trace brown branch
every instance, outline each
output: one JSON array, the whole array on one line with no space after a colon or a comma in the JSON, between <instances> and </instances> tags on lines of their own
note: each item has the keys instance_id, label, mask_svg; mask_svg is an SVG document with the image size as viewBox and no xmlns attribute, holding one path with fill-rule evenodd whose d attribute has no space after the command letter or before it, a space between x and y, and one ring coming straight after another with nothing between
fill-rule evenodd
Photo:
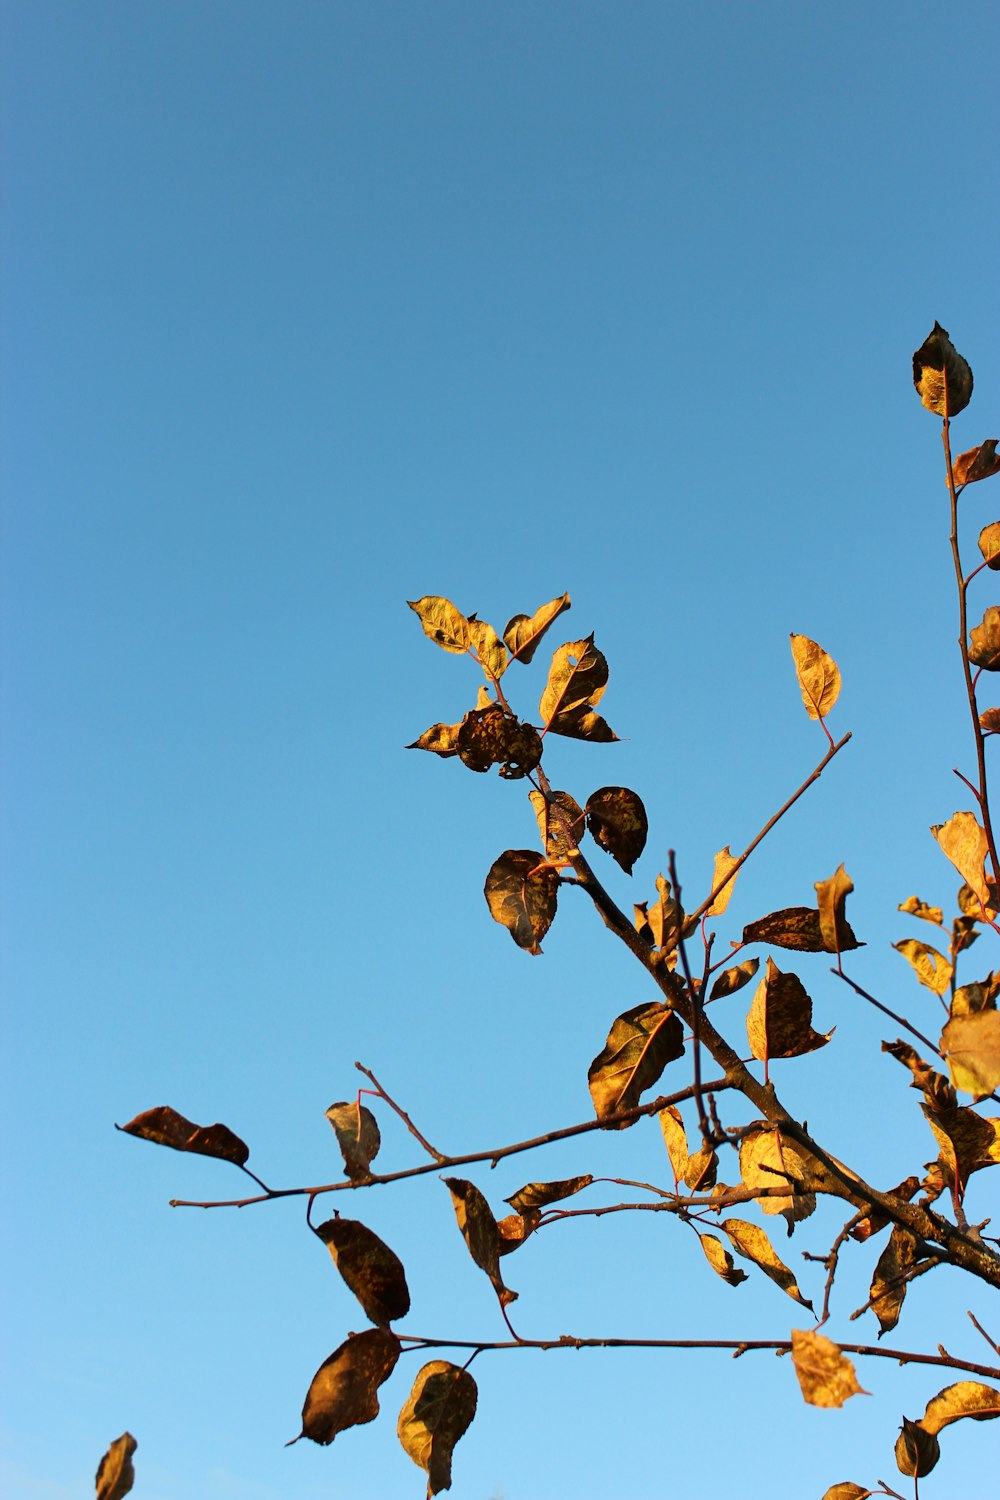
<instances>
[{"instance_id":1,"label":"brown branch","mask_svg":"<svg viewBox=\"0 0 1000 1500\"><path fill-rule=\"evenodd\" d=\"M866 1302L849 1315L850 1321L855 1321L867 1311L889 1291L905 1287L912 1281L943 1263L942 1257L935 1256L922 1261L887 1281L880 1292L871 1296Z\"/></svg>"},{"instance_id":2,"label":"brown branch","mask_svg":"<svg viewBox=\"0 0 1000 1500\"><path fill-rule=\"evenodd\" d=\"M438 1165L448 1164L449 1159L433 1147L415 1126L406 1112L391 1098L372 1072L361 1063L356 1061L354 1065L356 1069L366 1076L372 1083L378 1096L382 1098L395 1112L403 1121L409 1131L425 1149Z\"/></svg>"},{"instance_id":3,"label":"brown branch","mask_svg":"<svg viewBox=\"0 0 1000 1500\"><path fill-rule=\"evenodd\" d=\"M671 849L668 853L668 865L673 891L679 914L678 951L690 999L694 1085L694 1097L702 1141L705 1146L715 1145L711 1138L710 1127L704 1104L701 1071L699 1023L703 1006L702 995L694 985L688 961L683 933L684 921L681 887L677 875L675 851Z\"/></svg>"},{"instance_id":4,"label":"brown branch","mask_svg":"<svg viewBox=\"0 0 1000 1500\"><path fill-rule=\"evenodd\" d=\"M918 1039L939 1059L943 1057L937 1044L932 1041L904 1018L879 1001L866 990L851 979L841 969L831 966L830 972L840 978L859 995Z\"/></svg>"}]
</instances>

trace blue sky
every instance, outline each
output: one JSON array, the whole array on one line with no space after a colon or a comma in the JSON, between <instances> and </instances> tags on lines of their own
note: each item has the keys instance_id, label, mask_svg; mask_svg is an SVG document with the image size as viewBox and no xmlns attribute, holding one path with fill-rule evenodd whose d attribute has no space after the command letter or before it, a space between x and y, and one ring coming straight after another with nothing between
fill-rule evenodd
<instances>
[{"instance_id":1,"label":"blue sky","mask_svg":"<svg viewBox=\"0 0 1000 1500\"><path fill-rule=\"evenodd\" d=\"M957 882L926 831L970 800L951 772L973 758L958 663L938 425L912 393L909 357L938 318L975 369L974 403L953 425L957 450L999 429L994 4L885 4L307 3L3 0L3 720L5 1372L0 1477L13 1500L59 1500L85 1491L107 1441L130 1428L143 1500L388 1500L423 1488L392 1432L414 1356L386 1388L378 1425L287 1450L313 1370L363 1318L293 1203L203 1214L167 1208L170 1197L231 1197L237 1173L127 1139L111 1127L160 1102L239 1131L267 1181L287 1186L340 1175L324 1108L356 1088L355 1058L370 1065L436 1144L457 1153L589 1117L586 1070L615 1015L649 997L641 975L569 892L539 960L520 954L487 915L481 885L496 854L536 840L522 788L401 747L474 701L474 668L426 642L404 601L437 592L498 625L568 589L574 601L550 645L594 632L612 667L604 708L621 744L551 746L549 775L580 798L611 782L644 796L652 834L633 878L607 876L619 902L648 899L673 847L685 887L705 895L716 849L743 846L822 755L823 737L801 710L787 632L818 638L839 661L846 685L830 726L855 740L742 874L719 942L773 907L802 904L842 860L855 880L856 977L926 1029L941 1018L889 942L921 933L894 909L911 892L950 906ZM860 1396L838 1415L805 1408L785 1360L616 1353L480 1358L480 1415L457 1451L453 1494L466 1500L726 1491L797 1500L841 1479L892 1481L895 1430L949 1378L865 1362ZM783 1337L809 1320L771 1285L723 1286L678 1224L622 1216L555 1228L506 1262L524 1335ZM838 1152L889 1186L934 1153L901 1069L878 1050L887 1029L808 955L794 961L833 1044L782 1069L778 1086ZM490 1288L465 1255L443 1186L432 1177L342 1203L389 1241L406 1264L415 1301L403 1332L502 1337ZM664 1151L654 1124L474 1172L495 1207L525 1181L591 1171L666 1181ZM964 1309L997 1322L986 1294L940 1275L914 1285L895 1342L985 1358ZM989 1472L990 1426L963 1424L921 1495L969 1492ZM857 1250L837 1289L832 1336L874 1339L874 1318L846 1321L865 1296L874 1256ZM509 688L530 717L545 678L545 649ZM385 1170L416 1163L415 1145L383 1115ZM784 1247L824 1252L840 1223L829 1210ZM968 556L996 501L983 484L966 499ZM984 936L964 977L998 965Z\"/></svg>"}]
</instances>

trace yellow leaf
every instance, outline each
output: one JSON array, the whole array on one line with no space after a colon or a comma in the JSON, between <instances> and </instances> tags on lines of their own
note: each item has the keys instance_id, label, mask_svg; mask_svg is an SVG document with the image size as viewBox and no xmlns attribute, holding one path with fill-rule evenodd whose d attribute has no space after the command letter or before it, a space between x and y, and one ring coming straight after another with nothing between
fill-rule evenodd
<instances>
[{"instance_id":1,"label":"yellow leaf","mask_svg":"<svg viewBox=\"0 0 1000 1500\"><path fill-rule=\"evenodd\" d=\"M457 741L463 723L449 725L439 722L431 726L420 735L417 740L405 747L407 749L419 749L435 753L443 759L458 755Z\"/></svg>"},{"instance_id":2,"label":"yellow leaf","mask_svg":"<svg viewBox=\"0 0 1000 1500\"><path fill-rule=\"evenodd\" d=\"M843 1482L833 1486L825 1492L821 1500L866 1500L875 1493L851 1482Z\"/></svg>"},{"instance_id":3,"label":"yellow leaf","mask_svg":"<svg viewBox=\"0 0 1000 1500\"><path fill-rule=\"evenodd\" d=\"M972 664L981 669L989 671L1000 671L1000 606L989 606L985 611L981 624L972 628L970 635L969 659Z\"/></svg>"},{"instance_id":4,"label":"yellow leaf","mask_svg":"<svg viewBox=\"0 0 1000 1500\"><path fill-rule=\"evenodd\" d=\"M554 653L546 686L540 701L540 716L546 728L560 735L597 741L614 741L617 737L602 718L593 711L605 692L609 675L608 665L603 655L594 645L592 635L583 640L565 643Z\"/></svg>"},{"instance_id":5,"label":"yellow leaf","mask_svg":"<svg viewBox=\"0 0 1000 1500\"><path fill-rule=\"evenodd\" d=\"M928 1402L925 1413L918 1423L926 1432L935 1435L948 1425L964 1417L980 1420L992 1419L1000 1416L1000 1390L978 1381L960 1381L945 1388Z\"/></svg>"},{"instance_id":6,"label":"yellow leaf","mask_svg":"<svg viewBox=\"0 0 1000 1500\"><path fill-rule=\"evenodd\" d=\"M943 995L948 988L954 971L951 963L937 950L932 946L913 939L906 939L892 945L911 965L920 983L938 995Z\"/></svg>"},{"instance_id":7,"label":"yellow leaf","mask_svg":"<svg viewBox=\"0 0 1000 1500\"><path fill-rule=\"evenodd\" d=\"M683 1181L688 1168L689 1152L686 1132L680 1111L675 1106L667 1106L659 1112L658 1117L676 1183Z\"/></svg>"},{"instance_id":8,"label":"yellow leaf","mask_svg":"<svg viewBox=\"0 0 1000 1500\"><path fill-rule=\"evenodd\" d=\"M1000 1013L994 1009L983 1009L978 1012L955 1016L945 1025L940 1041L940 1048L946 1057L952 1082L955 1088L982 1097L1000 1087Z\"/></svg>"},{"instance_id":9,"label":"yellow leaf","mask_svg":"<svg viewBox=\"0 0 1000 1500\"><path fill-rule=\"evenodd\" d=\"M622 1014L614 1021L604 1049L591 1063L588 1073L588 1084L598 1119L636 1106L642 1093L656 1083L667 1063L681 1056L684 1048L682 1023L668 1006L659 1002L647 1002Z\"/></svg>"},{"instance_id":10,"label":"yellow leaf","mask_svg":"<svg viewBox=\"0 0 1000 1500\"><path fill-rule=\"evenodd\" d=\"M790 639L794 665L804 705L811 719L824 719L836 703L841 687L841 677L835 662L822 647L806 636L792 633Z\"/></svg>"},{"instance_id":11,"label":"yellow leaf","mask_svg":"<svg viewBox=\"0 0 1000 1500\"><path fill-rule=\"evenodd\" d=\"M796 1221L809 1216L816 1208L815 1191L825 1191L828 1185L828 1175L811 1154L799 1146L777 1128L768 1125L743 1137L739 1149L740 1173L744 1185L749 1189L774 1188L789 1184L789 1194L760 1197L757 1204L764 1215L782 1214L789 1225L789 1232Z\"/></svg>"},{"instance_id":12,"label":"yellow leaf","mask_svg":"<svg viewBox=\"0 0 1000 1500\"><path fill-rule=\"evenodd\" d=\"M979 547L988 567L992 570L1000 569L1000 522L995 522L986 526L981 532L979 538Z\"/></svg>"},{"instance_id":13,"label":"yellow leaf","mask_svg":"<svg viewBox=\"0 0 1000 1500\"><path fill-rule=\"evenodd\" d=\"M990 891L984 869L988 846L985 833L972 812L958 811L943 825L933 825L930 830L942 851L968 884L983 908L989 905Z\"/></svg>"},{"instance_id":14,"label":"yellow leaf","mask_svg":"<svg viewBox=\"0 0 1000 1500\"><path fill-rule=\"evenodd\" d=\"M762 1060L800 1056L826 1045L832 1032L824 1035L814 1031L811 1026L812 1002L797 975L780 971L769 956L764 977L756 990L746 1023L751 1055Z\"/></svg>"},{"instance_id":15,"label":"yellow leaf","mask_svg":"<svg viewBox=\"0 0 1000 1500\"><path fill-rule=\"evenodd\" d=\"M831 878L814 883L818 899L819 920L826 951L837 953L856 947L857 943L845 917L846 896L854 890L853 882L842 863Z\"/></svg>"},{"instance_id":16,"label":"yellow leaf","mask_svg":"<svg viewBox=\"0 0 1000 1500\"><path fill-rule=\"evenodd\" d=\"M468 633L469 643L483 669L493 681L501 677L507 666L507 652L492 626L486 622L478 620L468 622Z\"/></svg>"},{"instance_id":17,"label":"yellow leaf","mask_svg":"<svg viewBox=\"0 0 1000 1500\"><path fill-rule=\"evenodd\" d=\"M729 1284L735 1286L748 1279L746 1273L736 1268L732 1256L715 1235L700 1232L699 1237L702 1248L711 1267L724 1280Z\"/></svg>"},{"instance_id":18,"label":"yellow leaf","mask_svg":"<svg viewBox=\"0 0 1000 1500\"><path fill-rule=\"evenodd\" d=\"M406 1454L429 1475L427 1491L429 1497L451 1487L451 1464L455 1445L468 1429L475 1415L478 1395L476 1383L470 1372L445 1361L436 1360L424 1365L418 1373L411 1392L400 1413L397 1429L399 1440Z\"/></svg>"},{"instance_id":19,"label":"yellow leaf","mask_svg":"<svg viewBox=\"0 0 1000 1500\"><path fill-rule=\"evenodd\" d=\"M859 1393L868 1394L859 1385L853 1365L836 1344L822 1334L810 1331L792 1330L792 1358L803 1396L807 1403L822 1408L839 1408L852 1396Z\"/></svg>"},{"instance_id":20,"label":"yellow leaf","mask_svg":"<svg viewBox=\"0 0 1000 1500\"><path fill-rule=\"evenodd\" d=\"M733 892L736 876L726 882L726 878L739 862L731 853L729 844L715 855L714 869L711 890L717 893L711 905L705 913L706 917L722 915L725 911Z\"/></svg>"},{"instance_id":21,"label":"yellow leaf","mask_svg":"<svg viewBox=\"0 0 1000 1500\"><path fill-rule=\"evenodd\" d=\"M132 1490L135 1476L132 1458L138 1444L130 1433L126 1432L111 1443L101 1460L96 1476L96 1500L120 1500Z\"/></svg>"},{"instance_id":22,"label":"yellow leaf","mask_svg":"<svg viewBox=\"0 0 1000 1500\"><path fill-rule=\"evenodd\" d=\"M464 654L469 648L470 641L469 632L470 622L450 601L440 596L425 596L417 601L407 601L408 605L417 614L426 635L445 650L458 654Z\"/></svg>"},{"instance_id":23,"label":"yellow leaf","mask_svg":"<svg viewBox=\"0 0 1000 1500\"><path fill-rule=\"evenodd\" d=\"M570 597L568 592L540 607L531 617L523 614L515 615L508 623L504 631L504 640L511 654L511 658L526 664L530 662L543 635L554 620L562 613L570 608Z\"/></svg>"},{"instance_id":24,"label":"yellow leaf","mask_svg":"<svg viewBox=\"0 0 1000 1500\"><path fill-rule=\"evenodd\" d=\"M792 1272L776 1254L765 1231L753 1223L736 1219L726 1219L720 1226L738 1253L753 1262L793 1300L812 1311L812 1303L803 1297Z\"/></svg>"},{"instance_id":25,"label":"yellow leaf","mask_svg":"<svg viewBox=\"0 0 1000 1500\"><path fill-rule=\"evenodd\" d=\"M955 349L946 330L935 321L933 329L919 349L913 354L913 383L925 408L944 418L953 417L970 403L973 386L973 374L967 362Z\"/></svg>"},{"instance_id":26,"label":"yellow leaf","mask_svg":"<svg viewBox=\"0 0 1000 1500\"><path fill-rule=\"evenodd\" d=\"M898 906L899 910L939 926L943 926L943 910L939 907L934 907L929 905L916 896L912 896Z\"/></svg>"}]
</instances>

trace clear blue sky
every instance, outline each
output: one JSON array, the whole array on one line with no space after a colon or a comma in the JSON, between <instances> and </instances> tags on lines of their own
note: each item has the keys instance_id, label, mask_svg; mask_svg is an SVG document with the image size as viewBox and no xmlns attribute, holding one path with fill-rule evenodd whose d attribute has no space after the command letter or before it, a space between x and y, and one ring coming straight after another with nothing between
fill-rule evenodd
<instances>
[{"instance_id":1,"label":"clear blue sky","mask_svg":"<svg viewBox=\"0 0 1000 1500\"><path fill-rule=\"evenodd\" d=\"M574 604L550 644L595 631L613 674L604 706L620 745L554 744L550 776L578 796L620 782L645 797L652 835L632 880L607 876L621 902L647 899L674 846L685 886L704 895L717 848L743 845L823 753L792 680L787 632L813 635L839 659L846 685L831 726L855 741L741 877L720 941L775 906L802 904L842 860L855 880L856 977L929 1028L941 1017L888 943L920 932L894 909L911 892L950 905L957 883L926 831L970 800L950 771L972 756L957 657L938 425L913 396L909 356L939 318L976 371L974 403L954 424L958 449L1000 430L995 3L439 3L223 0L3 0L3 937L6 1364L0 1483L10 1500L68 1500L87 1490L106 1442L132 1430L141 1500L388 1500L424 1492L392 1429L417 1361L392 1377L378 1425L287 1450L313 1370L364 1319L292 1202L234 1213L169 1210L169 1197L231 1196L237 1172L116 1135L112 1125L161 1102L241 1132L264 1178L283 1186L340 1175L324 1108L354 1091L362 1058L445 1150L490 1146L589 1116L586 1071L616 1014L648 997L641 973L569 894L540 959L528 959L487 916L481 884L496 854L536 838L522 789L401 748L433 721L458 719L475 695L473 667L426 642L404 600L438 592L497 624L568 589ZM455 1456L459 1500L739 1493L802 1500L845 1478L892 1481L894 1433L948 1378L864 1363L867 1390L838 1415L805 1408L785 1360L615 1353L480 1358L480 1414ZM722 1285L679 1223L623 1216L553 1229L506 1262L523 1335L782 1337L809 1318L769 1284ZM781 1070L779 1084L816 1129L887 1187L935 1154L904 1072L878 1049L893 1031L806 956L794 961L832 1045ZM390 1242L407 1265L415 1305L402 1331L501 1337L491 1289L466 1257L444 1188L433 1177L343 1203ZM653 1124L471 1173L496 1206L525 1181L591 1171L668 1180ZM987 1294L934 1275L914 1285L895 1342L985 1357L964 1309L997 1330ZM979 1491L997 1456L990 1423L950 1430L926 1499ZM857 1249L845 1267L830 1333L873 1339L875 1319L846 1320L866 1295L874 1253ZM840 1223L830 1209L782 1245L814 1292L800 1249L824 1253ZM415 1144L383 1114L385 1169L416 1162ZM998 500L984 484L967 500L969 546ZM533 714L548 652L510 688ZM999 962L990 936L969 957L968 979ZM979 1181L972 1202L988 1214L996 1186Z\"/></svg>"}]
</instances>

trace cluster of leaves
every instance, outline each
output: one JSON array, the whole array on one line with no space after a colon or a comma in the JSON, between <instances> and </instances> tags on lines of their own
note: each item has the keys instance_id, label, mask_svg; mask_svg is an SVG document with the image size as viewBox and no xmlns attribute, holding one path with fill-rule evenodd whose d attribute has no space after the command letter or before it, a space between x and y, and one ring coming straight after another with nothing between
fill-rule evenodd
<instances>
[{"instance_id":1,"label":"cluster of leaves","mask_svg":"<svg viewBox=\"0 0 1000 1500\"><path fill-rule=\"evenodd\" d=\"M883 1335L897 1326L912 1279L946 1264L1000 1287L1000 1256L964 1212L971 1175L1000 1162L1000 1120L979 1111L1000 1090L1000 971L959 985L958 961L985 931L998 932L998 859L989 814L983 743L1000 729L1000 708L978 709L979 674L1000 670L1000 608L989 606L980 624L967 630L966 593L981 569L1000 570L1000 520L979 535L983 564L964 577L957 547L957 500L964 487L1000 471L993 438L951 460L948 422L971 399L972 373L938 324L914 356L914 383L924 405L942 417L962 626L962 656L977 752L978 785L962 777L977 801L977 812L959 811L930 832L962 880L954 918L913 895L898 910L935 931L935 942L910 936L893 945L945 1012L937 1042L863 990L843 972L843 956L862 947L845 915L853 883L843 865L815 884L815 902L772 911L745 925L718 962L705 923L725 916L735 880L753 850L851 739L833 740L826 722L841 694L840 672L828 652L805 635L791 635L793 665L806 713L821 726L829 747L817 767L742 853L718 850L710 890L686 910L673 861L655 880L655 893L626 916L601 883L586 856L587 838L629 876L646 845L649 819L639 794L624 786L601 786L583 801L551 785L542 763L550 735L606 744L618 738L599 712L610 670L592 635L561 644L552 654L535 718L521 717L508 700L506 674L513 663L530 664L544 636L571 605L568 593L510 620L502 632L437 595L411 602L427 637L447 652L471 659L484 676L474 703L458 723L435 722L408 747L528 784L539 843L502 851L486 874L484 893L489 912L523 952L538 956L564 889L580 892L644 968L658 994L614 1017L587 1073L594 1119L527 1142L455 1160L435 1151L367 1069L375 1097L394 1111L432 1159L430 1164L380 1177L373 1167L382 1143L377 1116L356 1097L326 1111L343 1157L345 1180L315 1188L270 1189L248 1168L249 1147L225 1125L197 1126L166 1105L144 1112L122 1129L147 1141L227 1161L252 1178L262 1193L238 1205L300 1194L307 1198L307 1219L371 1326L349 1335L315 1372L304 1401L300 1437L323 1445L379 1414L379 1391L407 1349L472 1348L464 1366L436 1357L420 1369L398 1416L399 1442L427 1476L428 1496L450 1487L453 1451L476 1414L477 1387L468 1365L485 1349L509 1346L413 1338L396 1330L411 1308L406 1272L398 1254L361 1221L336 1215L316 1225L310 1216L318 1196L530 1149L591 1128L623 1131L655 1115L663 1138L673 1187L639 1184L651 1202L595 1207L594 1214L642 1207L672 1214L693 1232L711 1271L733 1288L759 1275L816 1318L816 1326L761 1345L734 1340L733 1349L767 1347L788 1352L806 1402L836 1408L861 1390L849 1353L912 1359L1000 1379L1000 1369L951 1358L836 1343L823 1333L841 1250L889 1234L873 1268L868 1303ZM800 977L749 948L830 955L836 975L893 1019L921 1045L897 1038L882 1045L909 1073L938 1155L887 1193L832 1156L783 1105L769 1073L774 1061L798 1058L828 1045L834 1032L814 1029L812 999ZM526 1184L505 1201L510 1212L498 1216L477 1184L462 1176L442 1177L469 1257L491 1283L511 1344L538 1348L590 1346L608 1340L519 1338L509 1319L517 1294L505 1283L506 1259L553 1221L589 1211L562 1205L596 1188L592 1175ZM899 1472L916 1480L935 1468L940 1431L963 1417L980 1420L1000 1415L1000 1389L965 1378L936 1392L919 1421L904 1420L895 1451ZM806 1255L827 1271L819 1312L775 1248L765 1224L730 1214L741 1204L784 1223L788 1236L814 1212L819 1195L843 1201L851 1215L826 1255ZM105 1460L109 1476L98 1495L113 1500L130 1489L132 1440L126 1433ZM694 1081L668 1095L649 1098L667 1069L687 1057ZM851 1500L894 1492L880 1480L878 1492L850 1482L833 1485L823 1500ZM741 1026L724 1035L733 998L756 980ZM702 1053L716 1063L720 1077L702 1078ZM690 951L701 943L701 973L692 973ZM733 1181L724 1181L723 1162L737 1164Z\"/></svg>"}]
</instances>

